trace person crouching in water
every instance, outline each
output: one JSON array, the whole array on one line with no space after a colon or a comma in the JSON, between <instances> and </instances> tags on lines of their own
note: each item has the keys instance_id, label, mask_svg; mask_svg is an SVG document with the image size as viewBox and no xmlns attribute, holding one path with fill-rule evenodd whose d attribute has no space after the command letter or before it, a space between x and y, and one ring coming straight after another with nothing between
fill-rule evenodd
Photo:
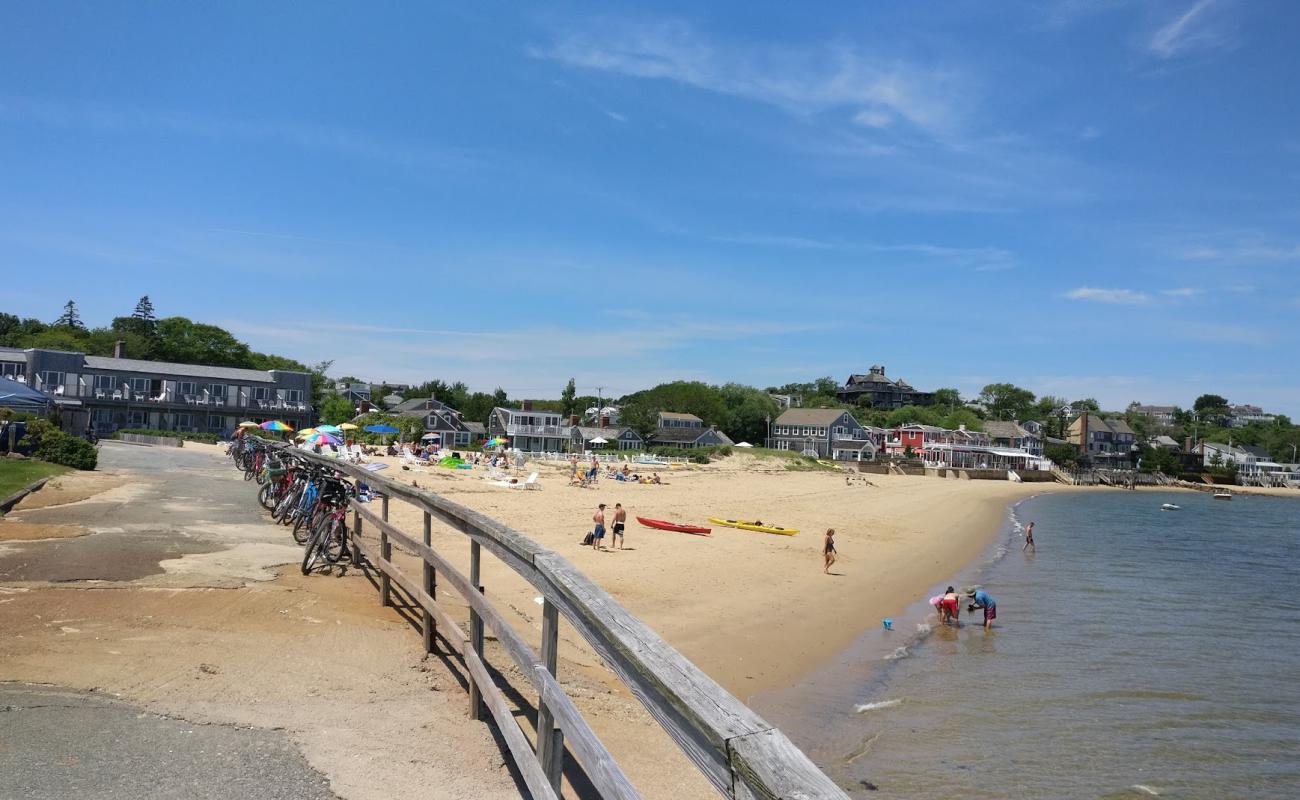
<instances>
[{"instance_id":1,"label":"person crouching in water","mask_svg":"<svg viewBox=\"0 0 1300 800\"><path fill-rule=\"evenodd\" d=\"M940 609L943 624L947 625L950 621L955 624L959 621L960 605L960 597L955 591L954 587L950 585L946 590L941 600Z\"/></svg>"},{"instance_id":2,"label":"person crouching in water","mask_svg":"<svg viewBox=\"0 0 1300 800\"><path fill-rule=\"evenodd\" d=\"M990 628L992 622L996 617L996 601L984 591L976 589L968 591L967 594L971 601L968 610L973 611L978 608L982 608L984 612L984 621L983 625L986 630Z\"/></svg>"}]
</instances>

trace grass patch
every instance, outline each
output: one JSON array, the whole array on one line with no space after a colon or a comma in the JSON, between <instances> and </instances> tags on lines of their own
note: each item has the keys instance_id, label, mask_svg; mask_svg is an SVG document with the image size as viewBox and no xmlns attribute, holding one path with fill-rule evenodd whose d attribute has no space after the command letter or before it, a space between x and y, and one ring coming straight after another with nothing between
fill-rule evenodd
<instances>
[{"instance_id":1,"label":"grass patch","mask_svg":"<svg viewBox=\"0 0 1300 800\"><path fill-rule=\"evenodd\" d=\"M789 471L818 471L837 472L838 468L824 464L815 459L802 455L796 451L772 449L760 447L744 448L733 451L738 454L743 452L758 457L766 457L784 461L785 469Z\"/></svg>"},{"instance_id":2,"label":"grass patch","mask_svg":"<svg viewBox=\"0 0 1300 800\"><path fill-rule=\"evenodd\" d=\"M63 474L71 470L67 467L36 460L5 459L0 459L0 499L6 498L32 483L43 478Z\"/></svg>"}]
</instances>

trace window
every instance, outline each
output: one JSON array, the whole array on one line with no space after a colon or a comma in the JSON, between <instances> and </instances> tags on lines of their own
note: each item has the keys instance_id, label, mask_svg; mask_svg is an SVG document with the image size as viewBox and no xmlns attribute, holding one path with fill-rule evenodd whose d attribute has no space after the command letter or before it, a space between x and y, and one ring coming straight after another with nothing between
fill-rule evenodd
<instances>
[{"instance_id":1,"label":"window","mask_svg":"<svg viewBox=\"0 0 1300 800\"><path fill-rule=\"evenodd\" d=\"M63 386L65 378L65 373L58 371L43 371L38 376L41 382L40 388L45 391L50 391Z\"/></svg>"},{"instance_id":2,"label":"window","mask_svg":"<svg viewBox=\"0 0 1300 800\"><path fill-rule=\"evenodd\" d=\"M25 363L5 362L0 364L0 376L12 379L25 375Z\"/></svg>"},{"instance_id":3,"label":"window","mask_svg":"<svg viewBox=\"0 0 1300 800\"><path fill-rule=\"evenodd\" d=\"M789 442L784 440L776 442L776 449L781 450L789 450Z\"/></svg>"},{"instance_id":4,"label":"window","mask_svg":"<svg viewBox=\"0 0 1300 800\"><path fill-rule=\"evenodd\" d=\"M91 420L97 425L110 425L112 422L113 412L111 409L97 408L91 411Z\"/></svg>"},{"instance_id":5,"label":"window","mask_svg":"<svg viewBox=\"0 0 1300 800\"><path fill-rule=\"evenodd\" d=\"M285 397L286 401L295 403L302 402L303 394L302 390L296 389L285 390Z\"/></svg>"},{"instance_id":6,"label":"window","mask_svg":"<svg viewBox=\"0 0 1300 800\"><path fill-rule=\"evenodd\" d=\"M214 383L208 386L208 392L211 397L224 399L227 395L227 385Z\"/></svg>"},{"instance_id":7,"label":"window","mask_svg":"<svg viewBox=\"0 0 1300 800\"><path fill-rule=\"evenodd\" d=\"M151 391L152 380L148 378L132 378L130 382L131 388L134 393L147 394Z\"/></svg>"},{"instance_id":8,"label":"window","mask_svg":"<svg viewBox=\"0 0 1300 800\"><path fill-rule=\"evenodd\" d=\"M97 391L101 391L110 392L117 388L116 383L116 376L110 375L95 375L93 379L93 388Z\"/></svg>"},{"instance_id":9,"label":"window","mask_svg":"<svg viewBox=\"0 0 1300 800\"><path fill-rule=\"evenodd\" d=\"M181 429L187 429L193 427L193 415L186 413L176 415L176 428Z\"/></svg>"},{"instance_id":10,"label":"window","mask_svg":"<svg viewBox=\"0 0 1300 800\"><path fill-rule=\"evenodd\" d=\"M196 394L196 383L192 381L182 381L178 383L178 393L183 396Z\"/></svg>"},{"instance_id":11,"label":"window","mask_svg":"<svg viewBox=\"0 0 1300 800\"><path fill-rule=\"evenodd\" d=\"M135 427L140 428L147 427L147 412L133 410L128 413L127 420L128 427Z\"/></svg>"},{"instance_id":12,"label":"window","mask_svg":"<svg viewBox=\"0 0 1300 800\"><path fill-rule=\"evenodd\" d=\"M211 429L222 429L224 425L224 420L222 416L216 415L208 415L208 427Z\"/></svg>"},{"instance_id":13,"label":"window","mask_svg":"<svg viewBox=\"0 0 1300 800\"><path fill-rule=\"evenodd\" d=\"M266 401L270 399L270 389L267 387L252 387L252 399L255 401Z\"/></svg>"}]
</instances>

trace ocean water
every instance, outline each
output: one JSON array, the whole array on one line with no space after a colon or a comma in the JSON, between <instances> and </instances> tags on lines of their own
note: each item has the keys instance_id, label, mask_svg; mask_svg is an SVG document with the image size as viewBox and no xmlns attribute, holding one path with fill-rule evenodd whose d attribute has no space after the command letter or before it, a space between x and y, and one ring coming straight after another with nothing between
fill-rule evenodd
<instances>
[{"instance_id":1,"label":"ocean water","mask_svg":"<svg viewBox=\"0 0 1300 800\"><path fill-rule=\"evenodd\" d=\"M894 632L873 631L832 667L799 688L759 700L758 707L790 732L831 775L855 796L914 800L976 798L1300 798L1300 500L1240 497L1227 502L1192 493L1092 492L1034 497L1013 509L996 549L953 583L980 583L999 603L994 630L983 631L981 613L964 614L959 629L937 627L923 600L895 622ZM1038 552L1024 553L1021 525L1033 520ZM1177 503L1182 511L1161 512L1161 502Z\"/></svg>"}]
</instances>

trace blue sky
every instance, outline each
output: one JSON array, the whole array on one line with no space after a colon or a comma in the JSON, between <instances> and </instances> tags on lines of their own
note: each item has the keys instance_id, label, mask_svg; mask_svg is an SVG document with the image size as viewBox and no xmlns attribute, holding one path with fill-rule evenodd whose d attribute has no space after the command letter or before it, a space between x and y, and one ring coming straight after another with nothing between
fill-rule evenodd
<instances>
[{"instance_id":1,"label":"blue sky","mask_svg":"<svg viewBox=\"0 0 1300 800\"><path fill-rule=\"evenodd\" d=\"M473 8L331 3L268 11L264 4L0 3L0 309L52 320L72 296L89 322L106 322L149 293L159 312L223 324L255 346L375 380L457 379L517 395L555 396L570 375L582 390L618 394L677 377L767 385L860 371L877 362L921 388L954 386L971 395L987 382L1012 381L1042 394L1187 405L1205 390L1300 417L1293 324L1300 312L1300 5L1260 0L981 2L934 3L793 4L474 4Z\"/></svg>"}]
</instances>

